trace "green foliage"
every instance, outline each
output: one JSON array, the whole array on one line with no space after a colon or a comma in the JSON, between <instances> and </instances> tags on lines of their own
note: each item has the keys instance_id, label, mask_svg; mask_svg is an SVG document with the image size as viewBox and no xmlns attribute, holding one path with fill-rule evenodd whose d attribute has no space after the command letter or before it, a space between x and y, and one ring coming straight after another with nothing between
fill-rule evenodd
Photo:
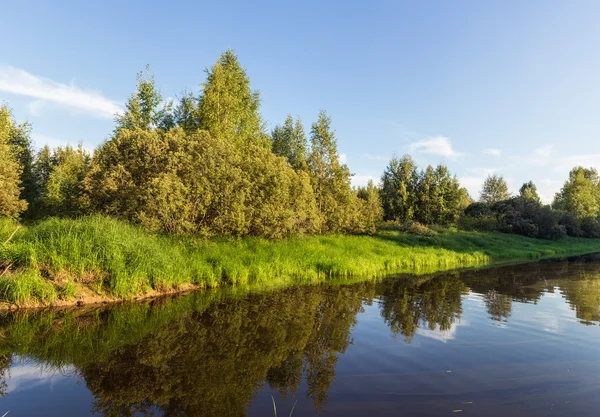
<instances>
[{"instance_id":1,"label":"green foliage","mask_svg":"<svg viewBox=\"0 0 600 417\"><path fill-rule=\"evenodd\" d=\"M42 201L46 214L61 216L78 216L84 214L87 210L88 203L84 187L84 180L90 167L91 158L88 152L83 149L81 145L76 149L68 146L55 149L51 158L51 169L46 183Z\"/></svg>"},{"instance_id":2,"label":"green foliage","mask_svg":"<svg viewBox=\"0 0 600 417\"><path fill-rule=\"evenodd\" d=\"M21 197L23 189L21 185L22 183L23 168L19 162L19 152L24 152L23 149L19 150L13 144L15 128L11 113L7 107L0 107L0 209L0 217L17 218L27 207L27 202Z\"/></svg>"},{"instance_id":3,"label":"green foliage","mask_svg":"<svg viewBox=\"0 0 600 417\"><path fill-rule=\"evenodd\" d=\"M529 182L524 183L521 187L519 191L519 195L521 198L528 199L535 202L539 204L541 204L541 200L537 192L537 188L533 182L529 180Z\"/></svg>"},{"instance_id":4,"label":"green foliage","mask_svg":"<svg viewBox=\"0 0 600 417\"><path fill-rule=\"evenodd\" d=\"M37 304L47 305L56 300L57 296L54 286L49 282L40 276L37 270L28 268L24 271L18 271L14 274L7 274L0 276L0 299L5 300L10 303L22 306Z\"/></svg>"},{"instance_id":5,"label":"green foliage","mask_svg":"<svg viewBox=\"0 0 600 417\"><path fill-rule=\"evenodd\" d=\"M322 111L319 115L317 122L312 124L311 133L311 149L308 159L308 167L317 205L321 226L319 232L331 232L335 233L350 230L354 209L356 205L356 197L352 190L350 183L351 173L345 164L340 163L337 147L337 139L334 132L331 128L331 119Z\"/></svg>"},{"instance_id":6,"label":"green foliage","mask_svg":"<svg viewBox=\"0 0 600 417\"><path fill-rule=\"evenodd\" d=\"M350 277L377 277L396 272L424 273L461 267L487 264L494 261L526 259L597 252L597 241L570 238L555 242L531 239L514 235L471 232L441 232L432 236L412 235L393 230L383 230L372 236L306 236L277 241L250 237L242 239L217 239L201 241L150 234L142 229L114 219L96 216L76 219L48 219L18 231L6 246L0 249L0 264L27 271L41 271L54 282L41 277L42 282L59 284L66 276L75 283L120 298L143 294L151 289L162 290L189 284L212 287L222 284L256 284L271 286L323 281L337 277L346 280ZM47 303L51 293L36 290ZM8 234L13 225L7 225L2 228ZM18 281L18 276L9 278L9 283ZM58 286L54 292L60 295L62 286Z\"/></svg>"},{"instance_id":7,"label":"green foliage","mask_svg":"<svg viewBox=\"0 0 600 417\"><path fill-rule=\"evenodd\" d=\"M492 208L496 215L499 230L503 232L519 234L525 236L546 239L558 239L566 236L566 228L560 225L561 216L549 207L540 205L537 200L527 197L515 197L496 203Z\"/></svg>"},{"instance_id":8,"label":"green foliage","mask_svg":"<svg viewBox=\"0 0 600 417\"><path fill-rule=\"evenodd\" d=\"M144 208L149 186L154 178L164 171L169 159L169 145L179 137L176 132L164 132L157 130L144 130L140 128L128 129L124 128L118 130L112 138L104 143L96 150L84 185L89 196L92 210L115 215L131 220L137 220L139 214Z\"/></svg>"},{"instance_id":9,"label":"green foliage","mask_svg":"<svg viewBox=\"0 0 600 417\"><path fill-rule=\"evenodd\" d=\"M124 114L116 115L115 120L116 125L115 134L124 129L138 129L148 130L158 125L164 114L163 109L158 108L163 98L155 86L154 77L150 73L150 69L147 65L145 75L141 72L137 74L137 90L131 95L126 104Z\"/></svg>"},{"instance_id":10,"label":"green foliage","mask_svg":"<svg viewBox=\"0 0 600 417\"><path fill-rule=\"evenodd\" d=\"M262 146L268 146L268 138L264 131L264 126L259 112L260 102L259 92L250 90L250 83L245 70L241 67L235 54L232 50L227 50L210 70L207 70L207 80L203 85L204 89L198 105L198 116L200 128L206 130L215 138L232 140L238 143L252 143Z\"/></svg>"},{"instance_id":11,"label":"green foliage","mask_svg":"<svg viewBox=\"0 0 600 417\"><path fill-rule=\"evenodd\" d=\"M415 164L410 156L406 155L402 159L392 158L382 177L382 190L381 194L385 220L403 223L412 220L429 225L436 224L446 226L455 224L461 212L471 201L465 189L461 188L456 176L452 176L445 165L439 165L435 168L429 165L423 172L418 172Z\"/></svg>"},{"instance_id":12,"label":"green foliage","mask_svg":"<svg viewBox=\"0 0 600 417\"><path fill-rule=\"evenodd\" d=\"M417 192L418 174L416 165L413 160L409 155L405 155L400 159L393 157L384 171L381 180L382 187L381 192L381 197L384 216L384 220L404 222L413 218L415 214L417 202Z\"/></svg>"},{"instance_id":13,"label":"green foliage","mask_svg":"<svg viewBox=\"0 0 600 417\"><path fill-rule=\"evenodd\" d=\"M355 233L363 233L374 234L377 230L377 226L383 219L383 212L379 190L374 184L372 180L369 180L366 187L358 187L357 191L358 203L358 217L356 220Z\"/></svg>"},{"instance_id":14,"label":"green foliage","mask_svg":"<svg viewBox=\"0 0 600 417\"><path fill-rule=\"evenodd\" d=\"M597 170L593 168L576 167L569 172L569 178L561 189L555 196L553 207L557 209L571 213L581 220L585 218L596 218L600 213L600 181Z\"/></svg>"},{"instance_id":15,"label":"green foliage","mask_svg":"<svg viewBox=\"0 0 600 417\"><path fill-rule=\"evenodd\" d=\"M484 182L482 189L480 193L480 202L486 203L493 204L500 201L506 200L511 197L508 191L508 186L504 178L500 175L493 174L488 176Z\"/></svg>"},{"instance_id":16,"label":"green foliage","mask_svg":"<svg viewBox=\"0 0 600 417\"><path fill-rule=\"evenodd\" d=\"M297 118L295 125L291 115L288 115L283 126L276 126L272 132L271 136L272 146L272 150L275 155L284 157L293 168L297 171L307 169L307 141L301 121Z\"/></svg>"}]
</instances>

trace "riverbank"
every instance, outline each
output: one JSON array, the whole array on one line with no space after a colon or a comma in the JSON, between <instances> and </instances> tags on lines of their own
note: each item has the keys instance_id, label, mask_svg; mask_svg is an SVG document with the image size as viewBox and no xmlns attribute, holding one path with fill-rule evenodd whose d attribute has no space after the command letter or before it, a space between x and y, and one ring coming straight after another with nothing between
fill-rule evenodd
<instances>
[{"instance_id":1,"label":"riverbank","mask_svg":"<svg viewBox=\"0 0 600 417\"><path fill-rule=\"evenodd\" d=\"M9 241L0 248L0 302L5 308L11 306L76 305L137 298L223 285L261 284L267 286L279 286L322 281L334 278L365 277L372 278L394 273L408 273L421 274L460 268L582 254L600 251L600 240L568 238L557 241L540 240L505 234L455 231L440 232L434 236L421 236L402 233L396 230L382 230L373 236L357 236L339 235L298 237L277 241L256 238L196 240L154 235L128 223L101 216L94 216L78 219L49 219L30 226L23 226L12 235L18 225L7 220L0 222L0 242Z\"/></svg>"}]
</instances>

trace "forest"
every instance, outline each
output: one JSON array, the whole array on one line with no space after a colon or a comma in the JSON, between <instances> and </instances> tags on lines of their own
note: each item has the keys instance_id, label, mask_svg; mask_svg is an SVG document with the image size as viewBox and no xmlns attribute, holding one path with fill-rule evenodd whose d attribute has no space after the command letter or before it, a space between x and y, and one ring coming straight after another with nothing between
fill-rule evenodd
<instances>
[{"instance_id":1,"label":"forest","mask_svg":"<svg viewBox=\"0 0 600 417\"><path fill-rule=\"evenodd\" d=\"M203 286L215 286L222 281L236 284L269 277L311 277L388 273L395 270L426 270L488 263L492 259L537 258L565 252L566 247L578 253L591 252L595 244L562 238L600 238L600 177L594 168L575 167L551 204L543 204L532 181L523 184L517 196L512 196L502 175L489 175L476 202L444 164L420 169L409 155L392 157L377 184L370 180L366 186L352 187L350 168L341 160L332 119L322 110L306 132L301 118L289 116L269 132L260 111L261 99L233 51L227 50L209 70L199 93L186 93L176 100L164 101L148 68L137 75L137 85L107 139L90 154L82 146L34 149L31 138L32 125L16 121L7 103L0 108L0 233L0 297L15 302L56 299L55 287L42 283L39 276L52 278L65 298L72 294L71 281L91 282L116 296L128 296L190 282ZM530 243L518 255L496 245L482 233L499 232L559 242L551 248L541 243ZM242 238L280 242L275 250L262 241ZM377 241L369 241L354 235L376 235ZM413 240L410 235L431 240Z\"/></svg>"}]
</instances>

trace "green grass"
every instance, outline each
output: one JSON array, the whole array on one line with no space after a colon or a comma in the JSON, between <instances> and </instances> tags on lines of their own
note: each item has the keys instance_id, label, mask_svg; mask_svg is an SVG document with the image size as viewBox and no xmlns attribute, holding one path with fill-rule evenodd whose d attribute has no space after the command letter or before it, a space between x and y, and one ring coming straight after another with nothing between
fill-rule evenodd
<instances>
[{"instance_id":1,"label":"green grass","mask_svg":"<svg viewBox=\"0 0 600 417\"><path fill-rule=\"evenodd\" d=\"M0 248L0 275L8 265L11 271L0 277L0 298L16 304L49 303L57 298L74 299L77 286L83 284L101 293L118 298L127 298L141 295L152 289L159 290L178 288L186 283L205 287L215 287L223 284L236 285L257 284L275 286L354 277L380 277L387 274L405 272L420 274L463 267L488 265L494 263L566 256L600 251L600 240L569 238L554 242L496 233L449 231L428 237L407 234L392 230L383 230L375 236L358 236L338 235L297 237L279 241L256 238L221 238L208 241L176 238L151 234L140 228L112 218L93 216L74 220L53 218L20 229L6 245ZM0 245L10 236L18 224L3 219L0 223Z\"/></svg>"}]
</instances>

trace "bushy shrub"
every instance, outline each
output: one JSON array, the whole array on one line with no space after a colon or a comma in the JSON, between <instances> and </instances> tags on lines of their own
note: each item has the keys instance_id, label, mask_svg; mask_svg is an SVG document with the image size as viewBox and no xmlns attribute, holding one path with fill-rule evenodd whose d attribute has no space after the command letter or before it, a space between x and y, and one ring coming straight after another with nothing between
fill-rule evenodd
<instances>
[{"instance_id":1,"label":"bushy shrub","mask_svg":"<svg viewBox=\"0 0 600 417\"><path fill-rule=\"evenodd\" d=\"M416 235L430 237L438 234L433 230L427 226L415 221L406 221L399 227L403 232Z\"/></svg>"}]
</instances>

